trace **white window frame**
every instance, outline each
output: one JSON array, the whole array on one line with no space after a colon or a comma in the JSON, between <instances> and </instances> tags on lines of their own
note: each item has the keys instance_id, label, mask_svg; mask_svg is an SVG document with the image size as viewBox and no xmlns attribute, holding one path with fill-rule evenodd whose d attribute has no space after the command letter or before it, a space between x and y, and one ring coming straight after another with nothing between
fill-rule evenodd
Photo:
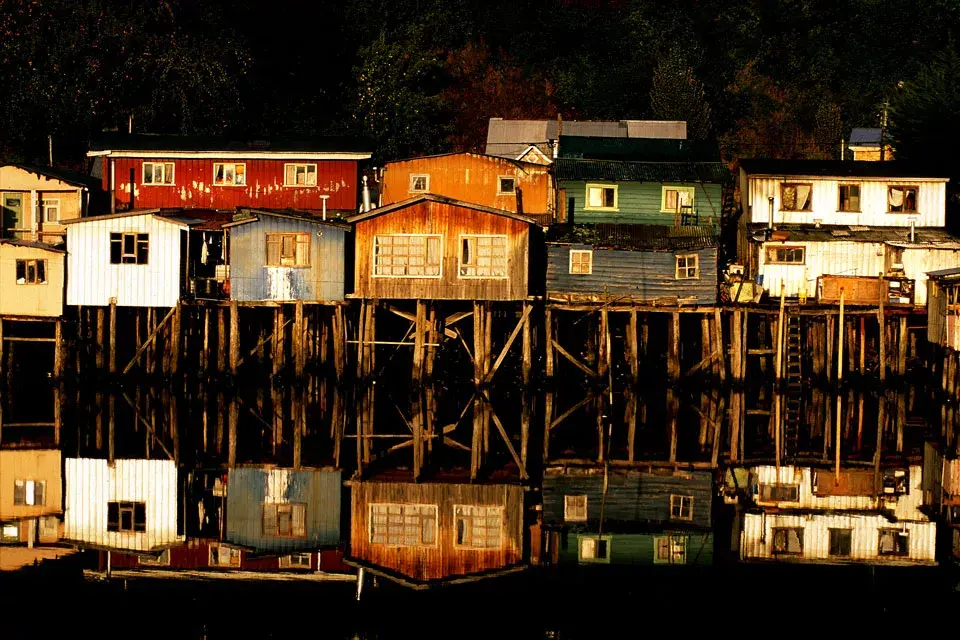
<instances>
[{"instance_id":1,"label":"white window frame","mask_svg":"<svg viewBox=\"0 0 960 640\"><path fill-rule=\"evenodd\" d=\"M570 275L592 275L593 259L593 250L571 249L569 252L569 265L568 270ZM574 254L581 255L586 255L589 257L588 264L588 270L585 272L574 271Z\"/></svg>"},{"instance_id":2,"label":"white window frame","mask_svg":"<svg viewBox=\"0 0 960 640\"><path fill-rule=\"evenodd\" d=\"M846 182L842 182L838 184L837 193L837 213L862 213L863 192L862 183ZM851 187L857 187L858 191L857 202L857 209L843 209L841 194L844 188L849 188Z\"/></svg>"},{"instance_id":3,"label":"white window frame","mask_svg":"<svg viewBox=\"0 0 960 640\"><path fill-rule=\"evenodd\" d=\"M444 250L444 239L442 234L407 234L387 233L387 234L375 234L372 242L371 261L371 274L373 278L392 278L415 279L439 279L443 277ZM439 269L437 274L433 275L382 274L377 274L377 257L378 239L384 237L411 237L438 238L439 242ZM426 245L427 254L430 246Z\"/></svg>"},{"instance_id":4,"label":"white window frame","mask_svg":"<svg viewBox=\"0 0 960 640\"><path fill-rule=\"evenodd\" d=\"M679 211L680 201L680 193L685 193L689 194L688 204L692 207L694 206L696 187L684 186L663 185L661 189L661 213L667 213L674 214ZM677 200L678 206L672 209L667 207L667 195L669 191L674 191L678 192Z\"/></svg>"},{"instance_id":5,"label":"white window frame","mask_svg":"<svg viewBox=\"0 0 960 640\"><path fill-rule=\"evenodd\" d=\"M578 545L578 562L585 563L609 564L611 560L612 550L612 536L587 534L579 536ZM596 558L596 549L600 542L606 543L606 553L604 558ZM584 552L584 547L593 545L593 557L585 557Z\"/></svg>"},{"instance_id":6,"label":"white window frame","mask_svg":"<svg viewBox=\"0 0 960 640\"><path fill-rule=\"evenodd\" d=\"M46 485L46 481L29 479L16 479L14 482L14 506L32 507L45 506L47 497ZM24 494L24 504L17 504L16 498L18 485L22 485ZM41 490L42 500L38 503L36 499L37 494L36 489L37 485L41 485Z\"/></svg>"},{"instance_id":7,"label":"white window frame","mask_svg":"<svg viewBox=\"0 0 960 640\"><path fill-rule=\"evenodd\" d=\"M654 564L687 564L687 546L688 536L682 535L663 535L654 537L654 551L653 560ZM663 558L660 554L660 546L664 541L668 546L669 558ZM678 550L682 560L677 560Z\"/></svg>"},{"instance_id":8,"label":"white window frame","mask_svg":"<svg viewBox=\"0 0 960 640\"><path fill-rule=\"evenodd\" d=\"M175 186L175 162L167 162L163 161L159 162L146 161L142 163L141 171L141 184L147 186ZM158 166L163 173L163 179L160 181L156 181L157 171ZM147 165L151 167L150 181L148 183L146 169ZM167 180L167 167L169 167L169 180Z\"/></svg>"},{"instance_id":9,"label":"white window frame","mask_svg":"<svg viewBox=\"0 0 960 640\"><path fill-rule=\"evenodd\" d=\"M515 176L499 175L497 181L497 196L510 195L515 195L517 190L517 180ZM503 188L503 180L507 180L511 181L513 188L509 191L505 191Z\"/></svg>"},{"instance_id":10,"label":"white window frame","mask_svg":"<svg viewBox=\"0 0 960 640\"><path fill-rule=\"evenodd\" d=\"M470 505L458 504L453 507L454 535L454 547L458 549L480 551L495 551L502 550L504 546L504 519L505 507L498 505ZM495 546L469 544L459 543L459 523L461 519L479 518L498 518L499 524ZM476 513L468 514L457 514L460 509L470 511L484 510L486 515L480 515ZM471 522L470 532L471 542L473 529Z\"/></svg>"},{"instance_id":11,"label":"white window frame","mask_svg":"<svg viewBox=\"0 0 960 640\"><path fill-rule=\"evenodd\" d=\"M583 209L586 211L619 211L618 188L618 184L592 183L587 183L585 187L585 197ZM591 189L613 189L613 207L603 206L590 206L590 193Z\"/></svg>"},{"instance_id":12,"label":"white window frame","mask_svg":"<svg viewBox=\"0 0 960 640\"><path fill-rule=\"evenodd\" d=\"M284 187L299 188L316 188L319 177L318 174L318 167L317 163L284 163ZM304 184L296 184L296 178L299 168L304 168L305 181ZM288 168L288 167L295 167L294 172L294 183L287 182ZM312 166L313 172L313 184L306 180L310 174L309 170Z\"/></svg>"},{"instance_id":13,"label":"white window frame","mask_svg":"<svg viewBox=\"0 0 960 640\"><path fill-rule=\"evenodd\" d=\"M458 238L457 249L457 258L458 266L457 273L459 279L484 280L504 280L509 278L509 269L510 247L509 237L505 234L460 234ZM504 242L504 267L502 275L464 275L462 272L465 266L463 262L463 243L465 239L480 239L482 238L501 238ZM480 268L475 265L474 269ZM491 264L491 271L493 267Z\"/></svg>"},{"instance_id":14,"label":"white window frame","mask_svg":"<svg viewBox=\"0 0 960 640\"><path fill-rule=\"evenodd\" d=\"M408 192L417 194L420 193L428 193L430 189L430 174L409 174ZM421 177L424 181L424 187L421 189L414 188L416 183Z\"/></svg>"},{"instance_id":15,"label":"white window frame","mask_svg":"<svg viewBox=\"0 0 960 640\"><path fill-rule=\"evenodd\" d=\"M439 546L440 527L439 522L439 508L438 504L404 503L376 502L368 504L368 522L367 531L369 544L379 546L425 548L435 548ZM401 509L401 518L405 517L405 511L409 508L415 507L419 509L431 509L434 515L433 520L433 543L423 543L422 515L418 514L421 522L421 529L419 533L419 541L414 544L406 544L404 534L404 541L400 543L389 543L389 530L387 534L387 542L374 542L374 510L376 506L397 507Z\"/></svg>"},{"instance_id":16,"label":"white window frame","mask_svg":"<svg viewBox=\"0 0 960 640\"><path fill-rule=\"evenodd\" d=\"M695 253L687 253L685 254L675 254L675 280L700 280L699 254ZM689 270L690 268L689 261L692 257L696 263L694 267L695 273L694 277L689 275ZM680 267L680 259L685 259L685 267ZM684 276L681 276L681 268L684 272Z\"/></svg>"},{"instance_id":17,"label":"white window frame","mask_svg":"<svg viewBox=\"0 0 960 640\"><path fill-rule=\"evenodd\" d=\"M690 495L676 494L671 494L669 499L670 513L670 519L675 520L692 521L694 514L694 496ZM689 515L686 517L683 516L684 508L689 506ZM674 515L676 506L680 515Z\"/></svg>"},{"instance_id":18,"label":"white window frame","mask_svg":"<svg viewBox=\"0 0 960 640\"><path fill-rule=\"evenodd\" d=\"M213 165L213 174L212 185L220 187L246 187L246 163L228 162L215 162ZM229 182L217 182L217 170L218 166L226 167L231 164L234 168L233 177L233 181ZM237 182L236 179L238 167L242 167L243 182ZM224 174L226 177L226 173L224 169Z\"/></svg>"},{"instance_id":19,"label":"white window frame","mask_svg":"<svg viewBox=\"0 0 960 640\"><path fill-rule=\"evenodd\" d=\"M310 569L312 564L312 553L306 552L298 553L281 556L278 564L280 568L303 568ZM306 564L302 563L306 559Z\"/></svg>"},{"instance_id":20,"label":"white window frame","mask_svg":"<svg viewBox=\"0 0 960 640\"><path fill-rule=\"evenodd\" d=\"M587 522L589 518L588 503L588 497L584 494L566 494L564 497L564 522ZM571 513L572 510L580 511L580 508L575 506L571 507L572 500L582 500L583 502L582 510L583 514L581 518L578 513Z\"/></svg>"},{"instance_id":21,"label":"white window frame","mask_svg":"<svg viewBox=\"0 0 960 640\"><path fill-rule=\"evenodd\" d=\"M61 219L60 213L61 211L61 202L60 198L55 198L41 197L42 217L43 223L59 223ZM55 217L51 218L48 213L52 210L55 211Z\"/></svg>"}]
</instances>

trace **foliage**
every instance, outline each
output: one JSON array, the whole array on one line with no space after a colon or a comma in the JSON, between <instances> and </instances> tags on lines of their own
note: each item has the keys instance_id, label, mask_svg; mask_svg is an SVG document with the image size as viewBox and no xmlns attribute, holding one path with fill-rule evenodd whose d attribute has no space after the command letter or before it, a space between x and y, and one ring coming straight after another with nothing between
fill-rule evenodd
<instances>
[{"instance_id":1,"label":"foliage","mask_svg":"<svg viewBox=\"0 0 960 640\"><path fill-rule=\"evenodd\" d=\"M705 98L704 89L682 52L677 48L673 48L662 57L654 71L650 96L652 115L658 120L682 120L687 122L687 138L694 140L702 140L707 138L711 130L711 109Z\"/></svg>"}]
</instances>

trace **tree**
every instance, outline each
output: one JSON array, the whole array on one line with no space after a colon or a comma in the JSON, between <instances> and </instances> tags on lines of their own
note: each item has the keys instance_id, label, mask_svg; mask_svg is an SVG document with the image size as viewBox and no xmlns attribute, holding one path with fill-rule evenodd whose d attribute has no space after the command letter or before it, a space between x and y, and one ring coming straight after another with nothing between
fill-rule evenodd
<instances>
[{"instance_id":1,"label":"tree","mask_svg":"<svg viewBox=\"0 0 960 640\"><path fill-rule=\"evenodd\" d=\"M687 138L694 140L702 140L707 138L711 130L711 109L706 101L704 89L684 55L674 47L666 55L662 56L653 74L652 87L650 94L651 109L655 118L662 120L682 120L687 122Z\"/></svg>"}]
</instances>

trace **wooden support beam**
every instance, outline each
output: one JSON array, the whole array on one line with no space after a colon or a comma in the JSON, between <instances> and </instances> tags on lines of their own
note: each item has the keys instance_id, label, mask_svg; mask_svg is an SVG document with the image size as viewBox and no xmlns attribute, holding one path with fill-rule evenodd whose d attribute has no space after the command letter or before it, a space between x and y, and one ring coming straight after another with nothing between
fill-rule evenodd
<instances>
[{"instance_id":1,"label":"wooden support beam","mask_svg":"<svg viewBox=\"0 0 960 640\"><path fill-rule=\"evenodd\" d=\"M218 342L217 359L217 369L218 373L224 372L227 367L227 360L228 352L226 311L223 307L217 308L217 322L218 326L217 333Z\"/></svg>"},{"instance_id":2,"label":"wooden support beam","mask_svg":"<svg viewBox=\"0 0 960 640\"><path fill-rule=\"evenodd\" d=\"M887 338L885 308L884 279L882 272L878 277L879 283L879 304L877 312L879 331L879 360L880 366L879 371L881 383L886 380L887 356Z\"/></svg>"},{"instance_id":3,"label":"wooden support beam","mask_svg":"<svg viewBox=\"0 0 960 640\"><path fill-rule=\"evenodd\" d=\"M104 365L104 356L105 346L104 342L105 322L105 312L103 307L97 307L96 314L97 319L96 326L96 337L95 360L98 371L103 371Z\"/></svg>"},{"instance_id":4,"label":"wooden support beam","mask_svg":"<svg viewBox=\"0 0 960 640\"><path fill-rule=\"evenodd\" d=\"M109 362L109 371L111 374L116 373L116 335L117 309L116 300L111 297L109 308L109 350L108 354Z\"/></svg>"},{"instance_id":5,"label":"wooden support beam","mask_svg":"<svg viewBox=\"0 0 960 640\"><path fill-rule=\"evenodd\" d=\"M490 415L508 450L514 461L518 466L521 478L525 480L529 478L526 468L508 436L506 431L492 406L489 396L486 395L486 391L481 393L484 401L490 409Z\"/></svg>"},{"instance_id":6,"label":"wooden support beam","mask_svg":"<svg viewBox=\"0 0 960 640\"><path fill-rule=\"evenodd\" d=\"M182 316L181 309L181 305L178 301L174 308L175 312L170 325L170 369L171 373L177 373L179 370L181 338L181 322Z\"/></svg>"},{"instance_id":7,"label":"wooden support beam","mask_svg":"<svg viewBox=\"0 0 960 640\"><path fill-rule=\"evenodd\" d=\"M167 455L170 460L174 459L173 455L161 440L157 437L155 427L142 416L136 404L126 392L121 392L123 397L133 410L136 419L144 426L147 433L152 441L160 446Z\"/></svg>"},{"instance_id":8,"label":"wooden support beam","mask_svg":"<svg viewBox=\"0 0 960 640\"><path fill-rule=\"evenodd\" d=\"M722 355L727 352L724 350L723 333L723 326L720 308L714 309L714 329L715 333L714 340L714 347L721 355L718 362L717 369L721 383L725 382L726 378L726 359Z\"/></svg>"},{"instance_id":9,"label":"wooden support beam","mask_svg":"<svg viewBox=\"0 0 960 640\"><path fill-rule=\"evenodd\" d=\"M228 409L228 468L235 468L237 461L237 449L239 410L237 399L234 397L229 400Z\"/></svg>"},{"instance_id":10,"label":"wooden support beam","mask_svg":"<svg viewBox=\"0 0 960 640\"><path fill-rule=\"evenodd\" d=\"M898 350L897 371L899 376L905 376L906 372L907 353L907 349L909 341L907 323L907 317L901 316L898 320L899 335L898 338Z\"/></svg>"},{"instance_id":11,"label":"wooden support beam","mask_svg":"<svg viewBox=\"0 0 960 640\"><path fill-rule=\"evenodd\" d=\"M230 302L229 324L229 366L231 375L236 375L240 364L240 346L239 307L235 299Z\"/></svg>"},{"instance_id":12,"label":"wooden support beam","mask_svg":"<svg viewBox=\"0 0 960 640\"><path fill-rule=\"evenodd\" d=\"M297 300L295 307L295 311L293 331L294 366L296 378L302 378L304 372L306 359L304 347L304 336L305 332L304 315L304 306L302 300Z\"/></svg>"},{"instance_id":13,"label":"wooden support beam","mask_svg":"<svg viewBox=\"0 0 960 640\"><path fill-rule=\"evenodd\" d=\"M547 427L548 432L556 427L560 424L576 411L587 404L594 399L593 395L589 394L578 402L570 407L563 413L555 419L550 422Z\"/></svg>"},{"instance_id":14,"label":"wooden support beam","mask_svg":"<svg viewBox=\"0 0 960 640\"><path fill-rule=\"evenodd\" d=\"M703 368L708 366L715 361L720 358L721 354L720 351L714 351L689 370L685 375L686 378L693 375Z\"/></svg>"},{"instance_id":15,"label":"wooden support beam","mask_svg":"<svg viewBox=\"0 0 960 640\"><path fill-rule=\"evenodd\" d=\"M145 342L138 348L133 357L125 367L122 372L123 375L127 374L135 365L138 360L145 350L153 345L159 333L176 312L176 307L173 307L166 315L163 319L152 331Z\"/></svg>"},{"instance_id":16,"label":"wooden support beam","mask_svg":"<svg viewBox=\"0 0 960 640\"><path fill-rule=\"evenodd\" d=\"M574 356L565 350L558 342L554 341L552 344L553 348L561 355L588 375L592 377L598 377L598 373L593 370Z\"/></svg>"},{"instance_id":17,"label":"wooden support beam","mask_svg":"<svg viewBox=\"0 0 960 640\"><path fill-rule=\"evenodd\" d=\"M667 376L669 381L675 381L680 375L679 345L680 337L680 315L678 311L673 311L671 315L668 326L667 349Z\"/></svg>"},{"instance_id":18,"label":"wooden support beam","mask_svg":"<svg viewBox=\"0 0 960 640\"><path fill-rule=\"evenodd\" d=\"M486 376L484 380L486 384L490 383L506 356L513 343L520 332L526 324L532 308L530 304L525 304L521 318L511 333L489 372Z\"/></svg>"}]
</instances>

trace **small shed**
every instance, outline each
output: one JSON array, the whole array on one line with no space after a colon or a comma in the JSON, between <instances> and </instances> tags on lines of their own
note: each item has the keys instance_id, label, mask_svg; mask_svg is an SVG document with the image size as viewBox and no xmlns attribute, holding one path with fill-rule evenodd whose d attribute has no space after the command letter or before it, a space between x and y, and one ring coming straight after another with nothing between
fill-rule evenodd
<instances>
[{"instance_id":1,"label":"small shed","mask_svg":"<svg viewBox=\"0 0 960 640\"><path fill-rule=\"evenodd\" d=\"M519 484L472 484L468 482L395 482L372 479L351 482L352 499L350 556L347 561L412 587L422 587L431 583L481 574L486 575L515 570L523 559L523 536L524 490Z\"/></svg>"},{"instance_id":2,"label":"small shed","mask_svg":"<svg viewBox=\"0 0 960 640\"><path fill-rule=\"evenodd\" d=\"M589 226L555 227L548 233L546 283L547 297L554 301L608 301L612 299L641 303L713 305L717 299L719 240L713 228L599 224Z\"/></svg>"},{"instance_id":3,"label":"small shed","mask_svg":"<svg viewBox=\"0 0 960 640\"><path fill-rule=\"evenodd\" d=\"M230 299L240 301L338 301L344 299L346 246L350 228L344 221L329 220L289 211L272 211L248 209L241 212L234 221L225 225L229 235L230 254Z\"/></svg>"},{"instance_id":4,"label":"small shed","mask_svg":"<svg viewBox=\"0 0 960 640\"><path fill-rule=\"evenodd\" d=\"M63 222L79 218L89 210L91 196L99 187L86 176L59 169L21 164L0 164L0 229L0 237L55 244L62 244L65 236Z\"/></svg>"},{"instance_id":5,"label":"small shed","mask_svg":"<svg viewBox=\"0 0 960 640\"><path fill-rule=\"evenodd\" d=\"M65 251L47 244L20 240L0 240L0 315L21 316L60 317L63 313L64 295L64 273Z\"/></svg>"},{"instance_id":6,"label":"small shed","mask_svg":"<svg viewBox=\"0 0 960 640\"><path fill-rule=\"evenodd\" d=\"M960 350L960 266L952 268L933 271L927 273L927 338L930 343L956 350Z\"/></svg>"},{"instance_id":7,"label":"small shed","mask_svg":"<svg viewBox=\"0 0 960 640\"><path fill-rule=\"evenodd\" d=\"M340 470L302 469L298 470L262 467L241 467L230 469L227 484L226 532L224 537L227 542L252 549L259 553L284 553L338 546L341 541L340 523L342 482Z\"/></svg>"},{"instance_id":8,"label":"small shed","mask_svg":"<svg viewBox=\"0 0 960 640\"><path fill-rule=\"evenodd\" d=\"M457 300L525 300L529 293L529 282L532 218L508 211L429 194L420 196L353 216L347 220L355 225L355 296L363 298Z\"/></svg>"},{"instance_id":9,"label":"small shed","mask_svg":"<svg viewBox=\"0 0 960 640\"><path fill-rule=\"evenodd\" d=\"M178 532L179 501L177 468L173 460L119 459L112 462L103 459L69 458L65 462L65 508L64 537L77 545L139 551L159 550L182 543L185 537Z\"/></svg>"},{"instance_id":10,"label":"small shed","mask_svg":"<svg viewBox=\"0 0 960 640\"><path fill-rule=\"evenodd\" d=\"M61 451L54 449L36 450L0 450L0 526L3 542L55 542L59 536L59 515L63 513L62 504Z\"/></svg>"}]
</instances>

